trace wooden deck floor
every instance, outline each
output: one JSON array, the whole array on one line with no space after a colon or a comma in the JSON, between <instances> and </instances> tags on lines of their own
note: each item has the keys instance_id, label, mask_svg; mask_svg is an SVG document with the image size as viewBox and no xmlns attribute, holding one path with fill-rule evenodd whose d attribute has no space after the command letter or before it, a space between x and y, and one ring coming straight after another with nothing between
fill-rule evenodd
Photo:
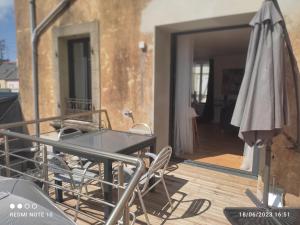
<instances>
[{"instance_id":1,"label":"wooden deck floor","mask_svg":"<svg viewBox=\"0 0 300 225\"><path fill-rule=\"evenodd\" d=\"M243 159L243 155L244 143L238 138L237 134L231 131L221 130L220 125L214 124L198 124L198 141L194 140L194 149L192 154L186 154L181 156L181 158L186 159L193 160L193 161L206 163L235 169L240 169Z\"/></svg>"},{"instance_id":2,"label":"wooden deck floor","mask_svg":"<svg viewBox=\"0 0 300 225\"><path fill-rule=\"evenodd\" d=\"M172 211L167 203L167 199L164 193L162 185L159 185L154 193L149 193L145 198L145 202L151 223L159 225L165 224L168 225L224 225L229 224L223 213L224 207L254 206L248 197L243 192L248 188L255 193L256 187L256 180L246 178L218 172L180 163L171 166L166 177L166 182L172 198L175 209ZM103 221L103 208L99 205L88 203L82 203L81 210L89 213L93 216L98 218L97 220L85 215L79 215L79 220L76 222L81 225L92 224L98 224L99 221ZM136 224L145 224L145 220L139 206L134 205L131 209L137 216ZM73 214L72 210L62 207L67 214ZM74 206L74 200L64 202L69 205Z\"/></svg>"}]
</instances>

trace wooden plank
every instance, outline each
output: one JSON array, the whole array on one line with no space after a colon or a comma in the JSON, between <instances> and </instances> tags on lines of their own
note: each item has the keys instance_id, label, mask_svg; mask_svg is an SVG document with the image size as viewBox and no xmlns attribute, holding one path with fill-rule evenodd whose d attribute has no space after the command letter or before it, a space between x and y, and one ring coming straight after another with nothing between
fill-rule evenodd
<instances>
[{"instance_id":1,"label":"wooden plank","mask_svg":"<svg viewBox=\"0 0 300 225\"><path fill-rule=\"evenodd\" d=\"M154 224L177 225L230 225L223 213L224 207L249 207L254 205L243 192L248 188L254 192L256 189L256 181L248 178L227 174L179 163L174 171L169 172L166 177L166 181L175 209L173 212L169 205L162 185L158 186L155 192L151 192L145 196L145 202L151 223ZM104 224L103 217L103 208L98 205L88 204L83 203L81 207L84 211L89 213L93 216L98 218L98 220L84 215L79 215L79 219L77 223L81 225L94 224L100 221ZM137 216L136 224L145 224L145 219L140 209L139 203L137 200L129 211L135 212ZM74 200L68 200L66 203L71 206L74 205ZM90 187L89 190L95 190L95 187ZM72 214L70 211L65 209L67 213Z\"/></svg>"}]
</instances>

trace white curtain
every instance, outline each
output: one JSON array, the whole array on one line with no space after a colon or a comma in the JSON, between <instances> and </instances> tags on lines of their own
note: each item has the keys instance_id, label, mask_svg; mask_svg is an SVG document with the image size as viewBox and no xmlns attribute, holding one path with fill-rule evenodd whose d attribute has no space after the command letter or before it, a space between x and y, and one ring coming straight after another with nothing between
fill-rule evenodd
<instances>
[{"instance_id":1,"label":"white curtain","mask_svg":"<svg viewBox=\"0 0 300 225\"><path fill-rule=\"evenodd\" d=\"M190 113L191 95L192 74L193 58L193 40L191 36L185 35L180 35L177 40L177 51L176 74L175 101L175 151L176 155L179 155L193 152L193 138L192 121Z\"/></svg>"},{"instance_id":2,"label":"white curtain","mask_svg":"<svg viewBox=\"0 0 300 225\"><path fill-rule=\"evenodd\" d=\"M253 165L254 146L252 146L252 147L245 143L244 146L243 162L242 163L240 168L241 170L252 171Z\"/></svg>"},{"instance_id":3,"label":"white curtain","mask_svg":"<svg viewBox=\"0 0 300 225\"><path fill-rule=\"evenodd\" d=\"M263 151L263 149L260 149L260 147L256 145L250 146L246 143L245 142L244 147L243 161L240 167L241 170L245 170L253 173L256 174L258 173L259 165L259 157L260 151Z\"/></svg>"}]
</instances>

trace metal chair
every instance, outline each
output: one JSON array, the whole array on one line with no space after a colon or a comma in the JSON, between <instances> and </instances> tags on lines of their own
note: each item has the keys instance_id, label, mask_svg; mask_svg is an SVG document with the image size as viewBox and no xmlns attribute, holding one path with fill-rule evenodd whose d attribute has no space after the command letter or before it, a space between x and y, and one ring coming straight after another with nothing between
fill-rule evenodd
<instances>
[{"instance_id":1,"label":"metal chair","mask_svg":"<svg viewBox=\"0 0 300 225\"><path fill-rule=\"evenodd\" d=\"M65 127L61 129L60 130L58 134L58 140L63 140L71 138L82 134L82 132L80 129L72 127ZM85 158L84 158L76 156L71 156L73 157L66 157L67 159L68 166L72 168L81 168L83 167L85 163L90 162ZM98 168L99 174L103 179L103 173L101 167L101 163L99 163ZM53 150L54 153L58 153L59 151L59 149L55 148Z\"/></svg>"},{"instance_id":2,"label":"metal chair","mask_svg":"<svg viewBox=\"0 0 300 225\"><path fill-rule=\"evenodd\" d=\"M62 128L61 128L58 134L58 140L62 140L69 139L71 138L82 134L82 132L80 129L71 127L64 127ZM64 155L66 155L65 159L66 159L68 166L72 168L81 167L86 163L89 161L87 159L76 156L69 156L68 158L68 155L64 153ZM61 153L58 148L53 148L53 152L56 154Z\"/></svg>"},{"instance_id":3,"label":"metal chair","mask_svg":"<svg viewBox=\"0 0 300 225\"><path fill-rule=\"evenodd\" d=\"M29 162L33 164L34 164L32 167L26 168L26 171L24 171L24 174L20 175L15 176L17 177L25 180L29 180L37 184L42 187L44 185L37 180L40 179L44 177L43 172L39 166L42 161L42 157L40 160L40 162L35 162L35 163ZM35 146L33 146L31 147L19 149L18 150L13 152L14 154L25 153L30 154L30 155L29 159L31 159L35 160L35 156L39 151L37 147ZM22 160L25 161L23 162L28 161L28 162L30 161L26 159Z\"/></svg>"},{"instance_id":4,"label":"metal chair","mask_svg":"<svg viewBox=\"0 0 300 225\"><path fill-rule=\"evenodd\" d=\"M89 168L93 166L92 162L88 162L81 168L75 168L71 169L64 160L62 155L57 154L49 152L47 156L48 164L48 171L54 173L54 180L60 182L64 182L70 184L71 190L78 190L78 194L77 198L76 207L75 222L77 219L78 213L80 206L80 199L83 186L87 195L88 195L88 190L87 185L94 181L92 178L98 177L98 174L88 171ZM35 161L37 162L37 166L42 170L42 165L41 153L40 151L35 154ZM75 194L72 192L73 196ZM41 162L39 165L38 162Z\"/></svg>"},{"instance_id":5,"label":"metal chair","mask_svg":"<svg viewBox=\"0 0 300 225\"><path fill-rule=\"evenodd\" d=\"M129 130L129 132L148 135L153 135L152 129L151 128L148 124L144 123L137 123L133 125Z\"/></svg>"},{"instance_id":6,"label":"metal chair","mask_svg":"<svg viewBox=\"0 0 300 225\"><path fill-rule=\"evenodd\" d=\"M158 155L151 153L146 153L145 155L152 158L153 160L149 167L148 171L142 176L136 188L136 190L129 202L129 206L131 206L137 194L139 200L146 220L147 224L150 225L150 223L144 202L143 197L152 189L160 183L162 183L164 188L170 205L172 209L174 209L171 200L166 184L164 179L164 175L172 154L172 149L169 145L160 151ZM129 183L130 180L135 171L130 168L126 167L125 166L124 171L125 178L124 176L125 183ZM150 180L154 178L155 180L154 184L150 184Z\"/></svg>"},{"instance_id":7,"label":"metal chair","mask_svg":"<svg viewBox=\"0 0 300 225\"><path fill-rule=\"evenodd\" d=\"M87 162L89 166L91 164L96 165L96 163L90 161L85 158L80 157L76 156L70 156L72 157L65 156L67 163L70 168L84 168L86 163L87 165ZM58 134L58 140L63 140L71 138L82 134L82 132L81 130L77 128L71 127L66 126L66 127L61 128ZM103 173L101 161L98 164L98 172L101 179L103 179L104 175ZM60 152L59 149L55 148L54 147L53 152L56 153ZM100 183L102 190L103 192L104 190L103 183Z\"/></svg>"},{"instance_id":8,"label":"metal chair","mask_svg":"<svg viewBox=\"0 0 300 225\"><path fill-rule=\"evenodd\" d=\"M132 133L146 135L153 135L152 129L151 128L148 124L144 123L137 123L133 125L128 131ZM144 157L145 153L149 151L149 148L145 148L138 151L137 156L137 157L142 158Z\"/></svg>"}]
</instances>

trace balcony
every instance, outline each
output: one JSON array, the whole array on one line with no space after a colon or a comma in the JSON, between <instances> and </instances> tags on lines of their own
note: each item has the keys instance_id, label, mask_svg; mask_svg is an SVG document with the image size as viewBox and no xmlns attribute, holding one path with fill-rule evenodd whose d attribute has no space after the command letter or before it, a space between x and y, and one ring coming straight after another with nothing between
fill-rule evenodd
<instances>
[{"instance_id":1,"label":"balcony","mask_svg":"<svg viewBox=\"0 0 300 225\"><path fill-rule=\"evenodd\" d=\"M33 136L1 130L1 176L16 177L21 176L33 180L40 185L57 206L68 216L73 219L77 216L76 224L84 225L105 224L114 224L115 220L119 224L130 224L135 217L135 224L145 224L145 219L139 201L135 200L132 206L128 207L128 201L141 176L142 166L136 157L123 157L118 154L107 154L100 151L96 153L80 146L65 144L53 140L57 135L56 131L44 133L40 139ZM256 193L257 181L250 178L227 174L190 165L185 162L178 162L172 161L169 165L165 176L166 184L169 190L174 208L172 210L166 197L163 193L163 185L159 184L153 192L149 192L144 199L151 224L168 224L177 225L199 224L220 225L229 224L223 213L224 207L254 207L253 203L245 194L246 189ZM123 173L111 182L104 181L101 171L104 165L95 165L89 168L90 173L100 174L87 185L88 193L73 190L70 184L66 183L61 186L55 182L55 173L52 163L47 157L54 149L59 147L67 161L78 155L79 151L92 154L94 158L108 157L113 163L113 167L119 169L125 165L130 164L137 168L134 177L128 186L124 186ZM103 192L107 186L111 187L112 198L108 200L104 196ZM42 152L40 160L31 156L38 151ZM33 168L40 168L40 173L27 173ZM58 190L63 192L63 199L56 198ZM76 196L80 196L80 207L76 208L77 200ZM105 216L109 207L113 209L109 217ZM29 150L26 155L18 154L25 149ZM129 221L125 220L123 215L128 215ZM42 123L50 123L50 120L43 120ZM7 125L1 127L8 129ZM123 201L121 196L126 196ZM146 166L150 164L147 160ZM91 178L87 174L86 178Z\"/></svg>"}]
</instances>

